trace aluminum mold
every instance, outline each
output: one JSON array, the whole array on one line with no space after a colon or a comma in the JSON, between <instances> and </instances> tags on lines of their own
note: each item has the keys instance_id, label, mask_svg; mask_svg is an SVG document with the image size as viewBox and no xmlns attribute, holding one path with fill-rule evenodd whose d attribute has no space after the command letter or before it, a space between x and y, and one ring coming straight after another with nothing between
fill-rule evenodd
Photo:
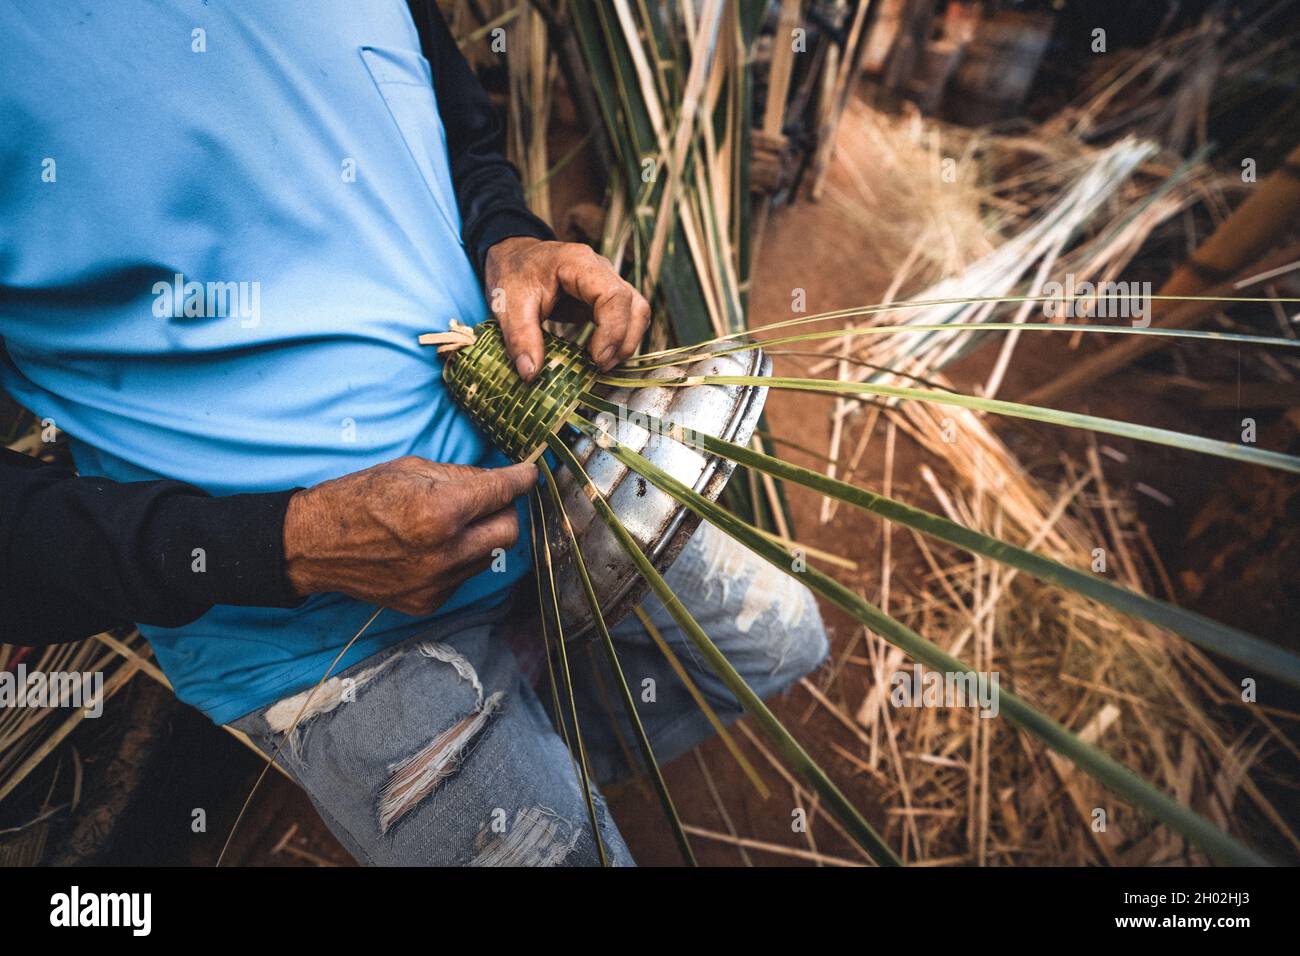
<instances>
[{"instance_id":1,"label":"aluminum mold","mask_svg":"<svg viewBox=\"0 0 1300 956\"><path fill-rule=\"evenodd\" d=\"M735 467L735 463L660 435L652 435L639 412L739 444L748 444L761 413L767 394L766 386L709 385L612 388L601 396L625 410L619 416L603 415L600 423L624 445L637 451L676 479L712 501L718 499ZM666 493L636 474L588 437L570 435L565 439L592 481L658 570L664 572L686 546L700 519ZM556 472L557 488L581 548L604 618L610 627L625 617L649 589L620 544L596 512L578 479L566 468ZM567 639L576 640L596 636L591 613L566 534L561 533L557 515L551 515L549 529L558 596ZM650 370L641 377L648 379L676 378L684 375L769 376L772 361L758 348L722 355L711 355L671 367Z\"/></svg>"}]
</instances>

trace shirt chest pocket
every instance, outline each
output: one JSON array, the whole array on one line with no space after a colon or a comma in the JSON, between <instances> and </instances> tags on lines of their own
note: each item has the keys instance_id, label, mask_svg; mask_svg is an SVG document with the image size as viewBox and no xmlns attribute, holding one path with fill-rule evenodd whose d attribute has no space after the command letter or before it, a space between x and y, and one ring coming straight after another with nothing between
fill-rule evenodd
<instances>
[{"instance_id":1,"label":"shirt chest pocket","mask_svg":"<svg viewBox=\"0 0 1300 956\"><path fill-rule=\"evenodd\" d=\"M362 59L388 111L440 214L455 240L463 245L460 234L460 220L448 163L446 135L438 110L429 65L423 56L415 51L368 46L359 48Z\"/></svg>"}]
</instances>

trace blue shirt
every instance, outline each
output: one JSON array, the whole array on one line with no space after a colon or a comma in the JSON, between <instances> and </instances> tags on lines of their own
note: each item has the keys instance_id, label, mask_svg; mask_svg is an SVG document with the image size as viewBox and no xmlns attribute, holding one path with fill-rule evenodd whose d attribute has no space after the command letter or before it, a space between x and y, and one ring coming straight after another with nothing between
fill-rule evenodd
<instances>
[{"instance_id":1,"label":"blue shirt","mask_svg":"<svg viewBox=\"0 0 1300 956\"><path fill-rule=\"evenodd\" d=\"M68 434L79 471L123 482L173 477L219 495L307 486L407 454L480 466L505 464L447 397L434 351L417 345L418 334L485 319L487 306L465 248L430 71L404 2L269 2L237 5L122 0L96 5L9 0L0 14L0 262L0 331L9 359L0 363L0 382L18 401ZM375 609L330 593L288 610L218 606L183 628L141 627L178 696L222 724L318 681L338 651ZM486 572L462 586L437 616L495 604L529 564L525 534L500 573ZM339 664L340 669L428 626L429 622L386 610Z\"/></svg>"}]
</instances>

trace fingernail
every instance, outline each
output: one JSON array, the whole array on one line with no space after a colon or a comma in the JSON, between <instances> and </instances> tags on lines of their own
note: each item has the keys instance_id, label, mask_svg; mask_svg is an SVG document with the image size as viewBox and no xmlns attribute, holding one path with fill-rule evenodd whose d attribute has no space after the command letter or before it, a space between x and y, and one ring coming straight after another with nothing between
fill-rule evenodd
<instances>
[{"instance_id":1,"label":"fingernail","mask_svg":"<svg viewBox=\"0 0 1300 956\"><path fill-rule=\"evenodd\" d=\"M604 349L599 355L596 362L601 365L606 365L613 359L615 352L615 346L611 344Z\"/></svg>"},{"instance_id":2,"label":"fingernail","mask_svg":"<svg viewBox=\"0 0 1300 956\"><path fill-rule=\"evenodd\" d=\"M516 360L515 364L520 376L526 379L531 377L535 369L535 365L531 357L526 354L521 354Z\"/></svg>"}]
</instances>

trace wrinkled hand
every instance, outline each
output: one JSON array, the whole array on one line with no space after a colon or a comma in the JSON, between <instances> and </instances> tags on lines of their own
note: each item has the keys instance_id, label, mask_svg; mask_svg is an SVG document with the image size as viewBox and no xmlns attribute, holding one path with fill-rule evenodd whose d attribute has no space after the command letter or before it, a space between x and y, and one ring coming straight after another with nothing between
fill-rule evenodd
<instances>
[{"instance_id":1,"label":"wrinkled hand","mask_svg":"<svg viewBox=\"0 0 1300 956\"><path fill-rule=\"evenodd\" d=\"M462 583L490 566L494 548L510 549L520 534L513 500L528 491L536 481L537 471L532 463L494 469L437 463L409 456L323 483L291 496L285 520L284 539L287 576L298 595L338 591L359 600L416 616L432 613Z\"/></svg>"},{"instance_id":2,"label":"wrinkled hand","mask_svg":"<svg viewBox=\"0 0 1300 956\"><path fill-rule=\"evenodd\" d=\"M541 366L544 351L541 322L546 319L563 322L589 320L597 326L589 341L589 352L597 365L606 370L634 353L649 324L650 306L643 296L619 276L611 263L586 245L539 240L531 237L511 237L491 246L486 257L485 274L489 304L501 325L507 349L521 378L532 382Z\"/></svg>"}]
</instances>

